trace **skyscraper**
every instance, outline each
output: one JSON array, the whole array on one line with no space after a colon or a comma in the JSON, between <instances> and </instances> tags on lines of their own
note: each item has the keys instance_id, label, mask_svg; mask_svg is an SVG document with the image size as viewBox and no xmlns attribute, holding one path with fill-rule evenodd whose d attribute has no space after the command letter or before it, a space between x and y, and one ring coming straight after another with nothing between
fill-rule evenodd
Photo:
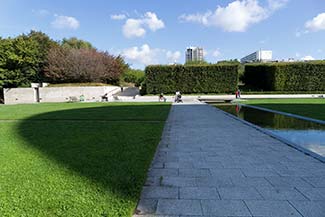
<instances>
[{"instance_id":1,"label":"skyscraper","mask_svg":"<svg viewBox=\"0 0 325 217\"><path fill-rule=\"evenodd\" d=\"M186 62L201 61L203 61L203 48L197 47L188 47L186 50L185 59L186 57Z\"/></svg>"}]
</instances>

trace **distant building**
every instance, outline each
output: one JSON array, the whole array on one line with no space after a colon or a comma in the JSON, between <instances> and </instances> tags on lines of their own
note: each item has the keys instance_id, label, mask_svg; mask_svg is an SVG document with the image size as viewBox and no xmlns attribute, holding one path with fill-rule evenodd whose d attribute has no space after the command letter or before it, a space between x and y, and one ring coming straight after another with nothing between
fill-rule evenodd
<instances>
[{"instance_id":1,"label":"distant building","mask_svg":"<svg viewBox=\"0 0 325 217\"><path fill-rule=\"evenodd\" d=\"M203 48L197 47L188 47L186 50L185 58L186 62L201 61L205 60L203 58Z\"/></svg>"},{"instance_id":2,"label":"distant building","mask_svg":"<svg viewBox=\"0 0 325 217\"><path fill-rule=\"evenodd\" d=\"M271 62L272 60L272 51L268 50L259 50L242 58L241 61L242 63L257 62Z\"/></svg>"}]
</instances>

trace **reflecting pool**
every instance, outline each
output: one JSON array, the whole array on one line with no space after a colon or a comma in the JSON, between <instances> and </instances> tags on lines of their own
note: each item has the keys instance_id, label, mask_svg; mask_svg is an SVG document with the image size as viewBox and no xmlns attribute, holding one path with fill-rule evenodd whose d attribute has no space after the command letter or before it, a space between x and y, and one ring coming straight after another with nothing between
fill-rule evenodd
<instances>
[{"instance_id":1,"label":"reflecting pool","mask_svg":"<svg viewBox=\"0 0 325 217\"><path fill-rule=\"evenodd\" d=\"M303 147L324 157L325 157L325 125L284 115L275 113L233 104L213 104L218 108L242 119L265 129L278 136Z\"/></svg>"}]
</instances>

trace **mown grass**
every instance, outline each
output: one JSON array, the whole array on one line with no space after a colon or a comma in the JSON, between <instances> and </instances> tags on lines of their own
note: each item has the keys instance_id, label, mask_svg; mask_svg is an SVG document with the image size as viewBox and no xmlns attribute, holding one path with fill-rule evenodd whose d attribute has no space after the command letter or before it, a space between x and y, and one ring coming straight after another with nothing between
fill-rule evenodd
<instances>
[{"instance_id":1,"label":"mown grass","mask_svg":"<svg viewBox=\"0 0 325 217\"><path fill-rule=\"evenodd\" d=\"M0 216L127 216L131 216L138 200L142 186L145 182L146 174L160 138L164 124L170 109L170 104L146 103L129 104L123 103L102 104L98 103L65 103L61 104L49 104L0 106Z\"/></svg>"},{"instance_id":2,"label":"mown grass","mask_svg":"<svg viewBox=\"0 0 325 217\"><path fill-rule=\"evenodd\" d=\"M320 98L318 99L264 99L252 100L244 101L243 103L249 104L275 110L291 113L308 117L321 120L325 120L325 99Z\"/></svg>"}]
</instances>

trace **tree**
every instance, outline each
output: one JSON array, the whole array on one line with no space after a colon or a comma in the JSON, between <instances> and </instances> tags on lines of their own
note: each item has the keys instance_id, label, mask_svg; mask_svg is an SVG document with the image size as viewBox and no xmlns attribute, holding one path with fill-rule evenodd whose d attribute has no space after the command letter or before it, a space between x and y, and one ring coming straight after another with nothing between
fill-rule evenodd
<instances>
[{"instance_id":1,"label":"tree","mask_svg":"<svg viewBox=\"0 0 325 217\"><path fill-rule=\"evenodd\" d=\"M31 31L27 36L22 36L28 38L36 42L37 43L38 57L38 68L37 81L41 82L44 78L44 67L46 66L47 62L47 56L50 49L55 46L58 46L58 43L53 40L48 36L44 33L35 31Z\"/></svg>"},{"instance_id":2,"label":"tree","mask_svg":"<svg viewBox=\"0 0 325 217\"><path fill-rule=\"evenodd\" d=\"M9 38L7 39L2 39L0 42L0 72L2 80L1 85L4 87L9 87L28 86L29 84L37 79L39 60L38 56L37 43L29 38L25 38L21 36L14 39Z\"/></svg>"},{"instance_id":3,"label":"tree","mask_svg":"<svg viewBox=\"0 0 325 217\"><path fill-rule=\"evenodd\" d=\"M106 52L100 52L94 49L88 49L82 48L80 49L61 47L58 46L51 49L48 56L48 66L46 67L45 74L48 80L55 83L63 83L76 82L80 83L85 82L98 82L115 84L119 82L120 75L121 75L125 66L121 64L120 57L115 57Z\"/></svg>"},{"instance_id":4,"label":"tree","mask_svg":"<svg viewBox=\"0 0 325 217\"><path fill-rule=\"evenodd\" d=\"M46 64L46 57L49 49L57 43L49 38L46 34L39 32L32 31L27 35L23 34L15 38L0 39L0 87L10 87L29 86L31 82L38 82L42 80L42 75L43 69Z\"/></svg>"},{"instance_id":5,"label":"tree","mask_svg":"<svg viewBox=\"0 0 325 217\"><path fill-rule=\"evenodd\" d=\"M73 37L68 39L64 38L61 43L62 47L66 48L83 49L81 48L86 49L92 49L94 48L91 43L83 40L78 39L75 37Z\"/></svg>"}]
</instances>

